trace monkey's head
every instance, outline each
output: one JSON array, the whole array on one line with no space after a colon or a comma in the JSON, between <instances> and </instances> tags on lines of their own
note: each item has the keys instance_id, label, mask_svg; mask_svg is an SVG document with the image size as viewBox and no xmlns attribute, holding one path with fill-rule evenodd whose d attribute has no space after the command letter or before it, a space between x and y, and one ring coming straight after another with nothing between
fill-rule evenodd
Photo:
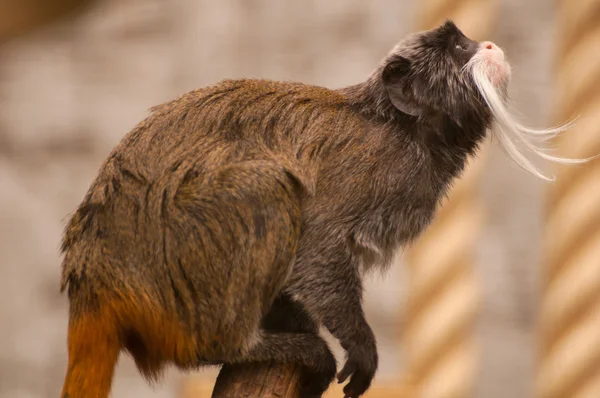
<instances>
[{"instance_id":1,"label":"monkey's head","mask_svg":"<svg viewBox=\"0 0 600 398\"><path fill-rule=\"evenodd\" d=\"M511 75L511 69L502 50L490 41L476 42L466 37L452 21L447 21L437 28L411 35L395 47L384 60L378 72L388 97L395 108L403 113L425 119L434 119L436 115L445 115L460 127L471 126L474 120L481 120L485 126L493 124L492 130L509 156L521 167L543 179L548 180L523 153L518 146L523 146L533 154L548 160L564 163L580 163L587 160L566 159L550 155L527 138L539 141L568 129L570 124L551 129L536 130L524 126L517 121L507 107L507 88Z\"/></svg>"},{"instance_id":2,"label":"monkey's head","mask_svg":"<svg viewBox=\"0 0 600 398\"><path fill-rule=\"evenodd\" d=\"M483 74L497 90L504 92L510 78L510 68L501 49L490 41L478 43L466 37L452 21L448 21L436 29L413 34L396 46L384 61L381 75L384 86L393 105L400 111L413 116L419 116L439 112L445 114L460 125L466 113L473 112L479 113L484 112L485 105L472 72L476 69Z\"/></svg>"}]
</instances>

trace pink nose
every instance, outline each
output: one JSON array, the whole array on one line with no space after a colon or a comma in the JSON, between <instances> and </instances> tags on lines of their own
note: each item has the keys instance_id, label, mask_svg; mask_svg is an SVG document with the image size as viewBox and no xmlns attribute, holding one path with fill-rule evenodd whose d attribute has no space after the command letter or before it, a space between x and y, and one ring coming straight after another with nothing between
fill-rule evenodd
<instances>
[{"instance_id":1,"label":"pink nose","mask_svg":"<svg viewBox=\"0 0 600 398\"><path fill-rule=\"evenodd\" d=\"M503 55L503 51L496 45L493 42L489 41L485 41L480 43L480 49L484 51L491 51L491 52Z\"/></svg>"},{"instance_id":2,"label":"pink nose","mask_svg":"<svg viewBox=\"0 0 600 398\"><path fill-rule=\"evenodd\" d=\"M483 49L490 50L501 51L499 47L494 44L493 42L489 41L485 41L480 43L480 48Z\"/></svg>"}]
</instances>

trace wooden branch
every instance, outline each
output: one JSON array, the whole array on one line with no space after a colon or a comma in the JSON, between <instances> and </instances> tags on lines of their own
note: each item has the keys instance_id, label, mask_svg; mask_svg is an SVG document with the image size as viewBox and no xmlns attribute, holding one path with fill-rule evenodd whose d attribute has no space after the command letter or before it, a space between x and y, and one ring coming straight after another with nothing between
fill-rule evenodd
<instances>
[{"instance_id":1,"label":"wooden branch","mask_svg":"<svg viewBox=\"0 0 600 398\"><path fill-rule=\"evenodd\" d=\"M178 394L178 398L228 398L232 397L241 398L298 398L298 369L269 365L228 366L224 368L215 385L211 379L189 379L183 383L182 388ZM367 392L363 398L414 398L420 394L411 387L414 383L403 380L392 381L375 383ZM344 396L343 389L344 384L338 384L334 381L322 398L340 398Z\"/></svg>"},{"instance_id":2,"label":"wooden branch","mask_svg":"<svg viewBox=\"0 0 600 398\"><path fill-rule=\"evenodd\" d=\"M233 365L224 365L221 370L218 377L212 394L212 398L299 398L299 386L300 368L297 366L289 365L285 366L272 363L267 363L263 364Z\"/></svg>"}]
</instances>

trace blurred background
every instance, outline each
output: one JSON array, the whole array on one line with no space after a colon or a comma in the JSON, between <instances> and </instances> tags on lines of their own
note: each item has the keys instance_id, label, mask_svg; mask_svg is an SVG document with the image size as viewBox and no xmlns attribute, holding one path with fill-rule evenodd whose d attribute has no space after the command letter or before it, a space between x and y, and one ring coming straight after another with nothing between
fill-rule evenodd
<instances>
[{"instance_id":1,"label":"blurred background","mask_svg":"<svg viewBox=\"0 0 600 398\"><path fill-rule=\"evenodd\" d=\"M363 80L400 38L418 29L433 27L441 18L453 17L472 39L492 39L505 50L514 70L509 94L524 123L538 127L552 125L579 114L584 116L572 136L555 144L565 154L584 157L600 152L598 112L600 85L600 6L597 1L504 0L500 1L334 0L321 1L231 0L1 0L0 5L0 398L58 398L66 369L67 299L59 293L60 268L59 243L68 214L78 205L100 165L114 145L157 104L226 77L258 77L301 81L336 88ZM373 275L367 283L365 303L367 314L379 340L381 363L376 385L424 384L422 392L411 396L456 397L600 396L600 311L599 230L598 163L558 173L559 181L551 187L520 170L492 143L478 162L476 171L456 196L452 214L433 227L434 241L417 248L408 260L402 256L387 276ZM114 381L113 397L181 397L213 383L217 368L186 375L170 369L161 385L149 386L137 373L130 358L122 355ZM459 272L439 270L460 262ZM448 330L460 332L437 342ZM433 281L428 292L418 281ZM430 269L407 264L437 264Z\"/></svg>"}]
</instances>

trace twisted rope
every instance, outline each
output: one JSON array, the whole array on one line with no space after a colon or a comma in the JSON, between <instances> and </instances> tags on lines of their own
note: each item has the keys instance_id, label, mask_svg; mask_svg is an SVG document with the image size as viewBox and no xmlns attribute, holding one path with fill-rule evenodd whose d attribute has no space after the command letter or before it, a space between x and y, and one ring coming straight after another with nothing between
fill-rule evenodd
<instances>
[{"instance_id":1,"label":"twisted rope","mask_svg":"<svg viewBox=\"0 0 600 398\"><path fill-rule=\"evenodd\" d=\"M541 398L557 398L600 397L600 159L580 166L566 166L556 169L557 182L550 191L547 212L543 287L540 320L540 355L536 386L537 396ZM584 158L600 153L600 0L572 0L559 2L558 7L560 48L558 52L557 73L558 118L563 121L576 115L580 116L575 128L554 141L562 156Z\"/></svg>"}]
</instances>

